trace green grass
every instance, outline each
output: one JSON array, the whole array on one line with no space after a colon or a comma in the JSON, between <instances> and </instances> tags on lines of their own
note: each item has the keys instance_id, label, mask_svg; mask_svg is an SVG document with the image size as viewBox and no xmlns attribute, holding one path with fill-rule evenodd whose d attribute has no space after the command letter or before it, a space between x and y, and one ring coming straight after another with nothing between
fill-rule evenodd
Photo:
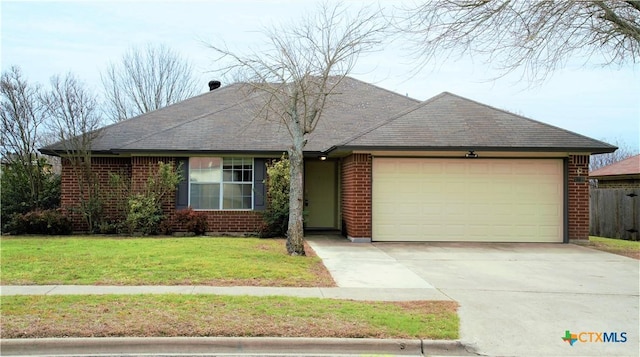
<instances>
[{"instance_id":1,"label":"green grass","mask_svg":"<svg viewBox=\"0 0 640 357\"><path fill-rule=\"evenodd\" d=\"M593 243L597 243L605 245L612 248L627 249L640 249L640 241L633 241L617 239L607 238L602 237L590 236L589 241Z\"/></svg>"},{"instance_id":2,"label":"green grass","mask_svg":"<svg viewBox=\"0 0 640 357\"><path fill-rule=\"evenodd\" d=\"M458 338L459 319L456 312L457 304L451 301L371 302L311 298L196 295L169 295L4 296L0 304L3 338L80 337L131 336L135 337L154 336L254 336L297 337L346 337L452 339Z\"/></svg>"},{"instance_id":3,"label":"green grass","mask_svg":"<svg viewBox=\"0 0 640 357\"><path fill-rule=\"evenodd\" d=\"M233 285L256 286L335 286L333 281L318 256L294 257L287 255L284 240L248 238L112 238L76 237L52 238L31 237L27 238L1 238L0 243L1 272L0 283L4 285L47 285L56 284L79 285L209 285L224 286Z\"/></svg>"},{"instance_id":4,"label":"green grass","mask_svg":"<svg viewBox=\"0 0 640 357\"><path fill-rule=\"evenodd\" d=\"M594 248L612 253L626 256L637 259L640 259L640 241L632 241L617 239L606 238L602 237L590 236L588 245Z\"/></svg>"}]
</instances>

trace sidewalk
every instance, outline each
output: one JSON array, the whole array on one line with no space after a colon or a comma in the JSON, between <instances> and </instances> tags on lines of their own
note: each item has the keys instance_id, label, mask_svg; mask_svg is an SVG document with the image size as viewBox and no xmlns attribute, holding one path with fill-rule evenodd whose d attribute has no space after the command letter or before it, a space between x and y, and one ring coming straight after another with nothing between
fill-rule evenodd
<instances>
[{"instance_id":1,"label":"sidewalk","mask_svg":"<svg viewBox=\"0 0 640 357\"><path fill-rule=\"evenodd\" d=\"M86 286L82 285L0 286L0 296L29 295L181 294L246 295L255 296L284 296L378 301L452 300L447 296L383 251L370 244L357 245L331 236L309 236L307 241L324 262L339 287L256 287L252 286L230 287L208 286ZM473 350L458 341L437 341L414 339L347 339L325 338L213 338L85 338L0 340L1 355L93 355L97 353L110 355L135 354L167 355L173 353L184 355L212 355L212 351L229 356L254 356L269 354L283 356L352 356L357 355L466 356L476 356ZM341 249L343 244L349 245L349 250Z\"/></svg>"},{"instance_id":2,"label":"sidewalk","mask_svg":"<svg viewBox=\"0 0 640 357\"><path fill-rule=\"evenodd\" d=\"M96 286L74 285L54 285L26 286L6 285L0 287L0 296L23 295L95 295L118 294L128 295L137 294L201 294L270 296L274 295L285 296L343 299L377 301L402 301L425 300L452 300L436 289L420 288L389 289L371 288L350 288L332 287L326 288L316 287L308 288L286 287L225 287L203 286Z\"/></svg>"},{"instance_id":3,"label":"sidewalk","mask_svg":"<svg viewBox=\"0 0 640 357\"><path fill-rule=\"evenodd\" d=\"M0 286L0 296L19 295L94 295L117 294L200 294L266 296L278 295L287 296L378 301L453 300L447 296L383 251L371 244L354 244L341 237L318 235L306 237L307 241L331 273L338 287L312 287L308 288L290 287L260 287L250 286L228 287L206 286L94 286L74 285Z\"/></svg>"}]
</instances>

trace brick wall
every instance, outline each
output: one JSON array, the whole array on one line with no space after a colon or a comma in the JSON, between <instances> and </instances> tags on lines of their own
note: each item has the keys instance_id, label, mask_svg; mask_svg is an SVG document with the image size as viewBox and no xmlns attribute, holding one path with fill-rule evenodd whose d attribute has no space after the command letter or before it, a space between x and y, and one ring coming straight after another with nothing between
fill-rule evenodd
<instances>
[{"instance_id":1,"label":"brick wall","mask_svg":"<svg viewBox=\"0 0 640 357\"><path fill-rule=\"evenodd\" d=\"M599 179L598 181L597 188L640 188L640 179L606 179L608 180Z\"/></svg>"},{"instance_id":2,"label":"brick wall","mask_svg":"<svg viewBox=\"0 0 640 357\"><path fill-rule=\"evenodd\" d=\"M158 167L158 162L175 163L175 158L169 157L134 157L130 158L92 158L92 164L93 170L99 186L100 198L105 202L104 211L104 216L106 220L118 222L124 219L121 205L125 202L128 191L134 192L141 192L144 188L150 171ZM257 233L260 229L263 222L261 213L253 211L205 211L210 232L221 233L250 234ZM67 160L62 160L62 173L61 202L62 207L69 209L72 218L74 230L80 232L87 230L87 226L82 218L75 209L79 205L81 192L86 192L86 188L81 191L73 168ZM163 210L170 219L175 219L175 192L167 197L163 204ZM110 173L118 174L122 176L127 184L119 190L110 183ZM184 230L179 226L174 226L176 231Z\"/></svg>"},{"instance_id":3,"label":"brick wall","mask_svg":"<svg viewBox=\"0 0 640 357\"><path fill-rule=\"evenodd\" d=\"M589 231L589 190L590 186L588 177L589 171L589 155L572 155L569 157L568 168L568 231L569 239L588 239Z\"/></svg>"},{"instance_id":4,"label":"brick wall","mask_svg":"<svg viewBox=\"0 0 640 357\"><path fill-rule=\"evenodd\" d=\"M120 218L120 212L118 212L117 203L122 196L122 192L119 192L110 185L110 174L119 174L125 177L129 176L131 171L130 162L129 158L92 158L92 171L96 180L99 198L105 202L103 216L108 220L114 220ZM87 180L77 180L79 170L72 165L68 160L63 159L61 165L61 207L68 209L73 223L74 231L86 231L88 228L84 220L77 210L82 199L88 197L89 186Z\"/></svg>"},{"instance_id":5,"label":"brick wall","mask_svg":"<svg viewBox=\"0 0 640 357\"><path fill-rule=\"evenodd\" d=\"M215 233L220 233L243 234L254 235L260 231L263 223L262 215L260 212L252 211L203 211L207 218L208 232ZM179 230L183 227L176 227Z\"/></svg>"},{"instance_id":6,"label":"brick wall","mask_svg":"<svg viewBox=\"0 0 640 357\"><path fill-rule=\"evenodd\" d=\"M372 233L371 209L372 203L372 193L371 189L372 177L372 159L371 155L365 154L354 154L344 159L342 163L342 177L341 196L343 229L348 237L353 238L372 238Z\"/></svg>"},{"instance_id":7,"label":"brick wall","mask_svg":"<svg viewBox=\"0 0 640 357\"><path fill-rule=\"evenodd\" d=\"M175 159L171 157L131 157L131 189L132 193L137 193L144 192L150 174L157 171L160 162L175 164ZM163 200L162 205L163 212L167 215L169 219L175 219L175 191L172 192Z\"/></svg>"}]
</instances>

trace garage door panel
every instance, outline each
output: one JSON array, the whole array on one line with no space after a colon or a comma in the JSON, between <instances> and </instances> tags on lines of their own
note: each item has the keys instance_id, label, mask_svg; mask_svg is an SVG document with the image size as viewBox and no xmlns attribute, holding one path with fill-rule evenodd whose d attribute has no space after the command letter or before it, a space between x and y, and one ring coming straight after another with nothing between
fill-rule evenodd
<instances>
[{"instance_id":1,"label":"garage door panel","mask_svg":"<svg viewBox=\"0 0 640 357\"><path fill-rule=\"evenodd\" d=\"M375 158L373 162L373 205L372 209L373 239L379 241L391 240L420 241L519 241L562 242L563 176L563 160L469 159L431 159L409 158L405 159Z\"/></svg>"}]
</instances>

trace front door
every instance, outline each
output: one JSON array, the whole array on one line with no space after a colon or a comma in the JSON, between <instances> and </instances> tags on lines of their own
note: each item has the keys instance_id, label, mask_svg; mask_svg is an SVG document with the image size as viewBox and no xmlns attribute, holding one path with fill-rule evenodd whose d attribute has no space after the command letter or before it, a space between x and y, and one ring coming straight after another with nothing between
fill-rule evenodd
<instances>
[{"instance_id":1,"label":"front door","mask_svg":"<svg viewBox=\"0 0 640 357\"><path fill-rule=\"evenodd\" d=\"M338 228L337 224L337 193L336 186L337 177L336 162L332 161L305 161L305 207L306 215L305 220L306 224L306 228L317 229L333 229Z\"/></svg>"}]
</instances>

